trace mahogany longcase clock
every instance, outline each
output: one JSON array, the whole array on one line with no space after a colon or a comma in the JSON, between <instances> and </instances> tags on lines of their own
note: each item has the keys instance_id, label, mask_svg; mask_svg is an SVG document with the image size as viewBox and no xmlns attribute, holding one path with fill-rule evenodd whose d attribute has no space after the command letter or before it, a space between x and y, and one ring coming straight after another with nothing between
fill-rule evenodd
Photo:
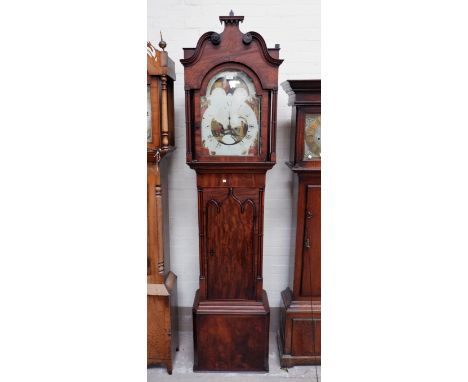
<instances>
[{"instance_id":1,"label":"mahogany longcase clock","mask_svg":"<svg viewBox=\"0 0 468 382\"><path fill-rule=\"evenodd\" d=\"M277 336L281 367L290 367L296 365L305 365L320 364L321 360L321 233L321 80L290 80L281 84L289 96L289 105L293 107L292 115L291 156L288 165L294 173L295 203L296 219L294 265L291 270L294 274L290 277L291 285L282 292L282 306L280 310L280 329Z\"/></svg>"},{"instance_id":2,"label":"mahogany longcase clock","mask_svg":"<svg viewBox=\"0 0 468 382\"><path fill-rule=\"evenodd\" d=\"M147 193L147 294L147 366L159 364L165 365L169 373L172 374L174 352L178 347L176 277L169 269L169 248L167 194L167 159L170 153L175 149L174 140L174 122L173 83L175 79L174 63L168 56L167 52L157 50L148 42L147 47ZM162 40L159 45L163 50L166 43Z\"/></svg>"},{"instance_id":3,"label":"mahogany longcase clock","mask_svg":"<svg viewBox=\"0 0 468 382\"><path fill-rule=\"evenodd\" d=\"M193 309L195 360L194 371L268 371L269 308L267 295L263 288L262 270L263 210L266 171L275 164L275 144L278 68L282 61L279 57L279 45L270 50L257 32L242 33L238 27L244 16L235 16L231 10L230 15L219 17L225 28L222 33L207 32L199 38L196 48L185 48L182 63L185 68L187 163L197 174L199 225L199 254L200 266L199 289L196 293Z\"/></svg>"}]
</instances>

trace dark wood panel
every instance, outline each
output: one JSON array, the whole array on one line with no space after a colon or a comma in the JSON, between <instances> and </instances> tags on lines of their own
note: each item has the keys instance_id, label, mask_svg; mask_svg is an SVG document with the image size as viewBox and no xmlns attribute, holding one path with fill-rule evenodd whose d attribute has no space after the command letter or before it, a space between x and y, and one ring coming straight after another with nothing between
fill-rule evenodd
<instances>
[{"instance_id":1,"label":"dark wood panel","mask_svg":"<svg viewBox=\"0 0 468 382\"><path fill-rule=\"evenodd\" d=\"M219 189L205 189L204 194L206 217L206 246L207 268L207 298L212 299L255 299L255 234L257 230L256 212L258 203L258 191L250 189L243 189L221 188Z\"/></svg>"},{"instance_id":2,"label":"dark wood panel","mask_svg":"<svg viewBox=\"0 0 468 382\"><path fill-rule=\"evenodd\" d=\"M194 302L193 316L194 320L194 371L268 371L269 324L270 312L267 295L263 290L260 301L241 302L232 300L216 301L200 301L198 290Z\"/></svg>"},{"instance_id":3,"label":"dark wood panel","mask_svg":"<svg viewBox=\"0 0 468 382\"><path fill-rule=\"evenodd\" d=\"M305 213L305 228L303 254L301 282L301 296L320 296L321 286L320 269L321 265L321 186L307 185L307 199Z\"/></svg>"},{"instance_id":4,"label":"dark wood panel","mask_svg":"<svg viewBox=\"0 0 468 382\"><path fill-rule=\"evenodd\" d=\"M260 316L245 316L235 315L227 316L219 315L207 315L198 317L197 324L200 335L197 340L199 347L205 350L198 355L198 370L255 370L260 371L264 370L264 341L259 339L265 336L265 323L266 317Z\"/></svg>"},{"instance_id":5,"label":"dark wood panel","mask_svg":"<svg viewBox=\"0 0 468 382\"><path fill-rule=\"evenodd\" d=\"M321 310L320 301L292 300L292 291L288 288L282 292L282 305L280 308L281 325L277 334L278 345L280 356L280 363L282 367L291 367L295 365L315 365L321 363Z\"/></svg>"},{"instance_id":6,"label":"dark wood panel","mask_svg":"<svg viewBox=\"0 0 468 382\"><path fill-rule=\"evenodd\" d=\"M314 349L315 355L321 355L321 320L315 320L313 321L314 325Z\"/></svg>"},{"instance_id":7,"label":"dark wood panel","mask_svg":"<svg viewBox=\"0 0 468 382\"><path fill-rule=\"evenodd\" d=\"M265 179L264 173L230 173L226 172L224 173L211 173L207 174L199 175L197 179L197 184L199 188L228 187L244 187L242 188L251 187L264 187Z\"/></svg>"},{"instance_id":8,"label":"dark wood panel","mask_svg":"<svg viewBox=\"0 0 468 382\"><path fill-rule=\"evenodd\" d=\"M293 327L292 334L292 349L291 354L294 356L307 356L315 354L315 349L313 340L314 338L314 324L313 320L309 319L296 319L298 318L292 320Z\"/></svg>"}]
</instances>

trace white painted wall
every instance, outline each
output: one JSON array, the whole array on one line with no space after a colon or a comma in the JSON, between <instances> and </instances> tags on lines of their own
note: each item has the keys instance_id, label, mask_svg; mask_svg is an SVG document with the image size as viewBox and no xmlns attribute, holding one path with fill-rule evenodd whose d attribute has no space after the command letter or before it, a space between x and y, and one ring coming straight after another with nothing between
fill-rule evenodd
<instances>
[{"instance_id":1,"label":"white painted wall","mask_svg":"<svg viewBox=\"0 0 468 382\"><path fill-rule=\"evenodd\" d=\"M255 31L261 34L270 48L277 43L281 44L280 58L285 60L279 69L279 83L289 79L320 79L320 0L238 0L234 1L218 0L148 0L148 38L156 47L159 40L159 33L161 29L170 57L175 61L177 79L175 83L175 122L177 151L171 156L169 169L171 270L178 275L178 306L191 306L198 283L199 270L198 249L197 195L195 172L185 164L185 147L184 81L183 68L179 61L183 55L182 47L195 47L200 35L211 30L220 32L224 29L217 18L221 15L227 15L231 9L238 15L245 15L245 20L239 27L244 32ZM293 251L291 228L292 223L291 208L292 174L284 163L289 158L289 142L291 109L287 104L287 96L280 87L278 94L277 165L267 173L265 198L264 247L264 287L268 293L270 305L274 307L279 306L281 292L289 283L289 259Z\"/></svg>"}]
</instances>

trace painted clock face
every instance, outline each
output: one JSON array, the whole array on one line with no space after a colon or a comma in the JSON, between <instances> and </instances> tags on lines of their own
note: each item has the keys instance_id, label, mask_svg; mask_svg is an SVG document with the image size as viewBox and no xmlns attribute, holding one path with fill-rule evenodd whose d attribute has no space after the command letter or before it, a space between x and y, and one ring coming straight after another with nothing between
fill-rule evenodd
<instances>
[{"instance_id":1,"label":"painted clock face","mask_svg":"<svg viewBox=\"0 0 468 382\"><path fill-rule=\"evenodd\" d=\"M306 114L305 117L304 145L304 155L303 160L312 160L315 158L321 158L321 114Z\"/></svg>"},{"instance_id":2,"label":"painted clock face","mask_svg":"<svg viewBox=\"0 0 468 382\"><path fill-rule=\"evenodd\" d=\"M202 121L201 125L202 135L202 146L207 149L210 155L235 156L251 156L258 155L261 97L256 95L254 83L248 75L238 70L226 70L218 73L210 79L206 91L206 95L201 98L201 111Z\"/></svg>"},{"instance_id":3,"label":"painted clock face","mask_svg":"<svg viewBox=\"0 0 468 382\"><path fill-rule=\"evenodd\" d=\"M147 143L152 143L152 133L151 114L151 102L150 89L150 85L147 85Z\"/></svg>"}]
</instances>

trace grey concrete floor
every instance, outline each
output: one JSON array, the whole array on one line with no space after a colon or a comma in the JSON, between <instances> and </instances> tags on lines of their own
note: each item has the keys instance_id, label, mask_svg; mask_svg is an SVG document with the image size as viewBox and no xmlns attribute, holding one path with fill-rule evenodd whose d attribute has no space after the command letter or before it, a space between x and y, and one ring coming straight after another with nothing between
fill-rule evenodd
<instances>
[{"instance_id":1,"label":"grey concrete floor","mask_svg":"<svg viewBox=\"0 0 468 382\"><path fill-rule=\"evenodd\" d=\"M194 380L195 381L206 381L213 382L224 381L228 378L230 382L242 381L255 382L264 382L266 378L271 378L278 382L283 381L291 381L298 380L320 382L320 366L296 366L287 370L280 367L275 333L270 332L269 361L270 372L266 373L193 373L193 345L192 332L180 332L179 352L176 352L175 363L172 375L168 375L166 369L161 367L153 368L149 368L147 372L147 378L148 382L156 382L165 381L169 382Z\"/></svg>"}]
</instances>

